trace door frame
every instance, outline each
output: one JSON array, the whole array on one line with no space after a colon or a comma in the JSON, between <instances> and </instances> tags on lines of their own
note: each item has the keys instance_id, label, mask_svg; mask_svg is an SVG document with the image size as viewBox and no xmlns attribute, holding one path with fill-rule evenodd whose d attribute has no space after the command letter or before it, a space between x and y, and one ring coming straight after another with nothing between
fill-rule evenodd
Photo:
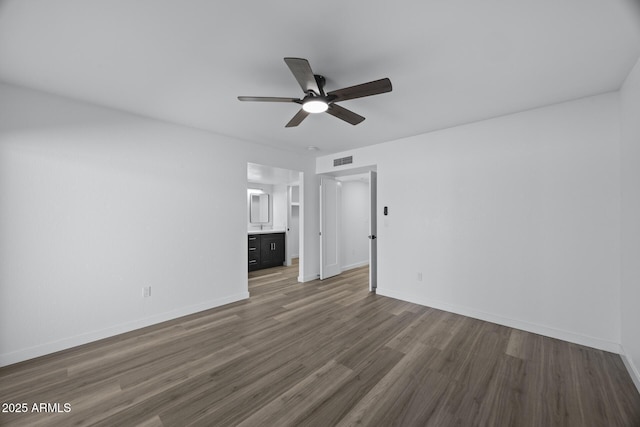
<instances>
[{"instance_id":1,"label":"door frame","mask_svg":"<svg viewBox=\"0 0 640 427\"><path fill-rule=\"evenodd\" d=\"M377 187L377 178L378 174L377 169L377 164L368 166L342 170L338 172L318 174L320 178L325 177L336 178L344 176L359 175L365 173L374 172L376 177L376 184L374 184L375 188L371 188L371 181L369 184L369 209L370 213L376 221L376 227L377 225L378 210L377 207L377 196L378 192ZM372 253L372 246L370 242L369 246L369 282L368 286L371 293L377 289L378 279L377 234L377 226L375 232L376 230L375 248L374 246L375 253ZM319 218L322 214L322 206L319 207ZM375 198L371 197L373 191L375 191ZM322 259L320 259L320 269L322 269ZM320 252L322 255L322 248L320 248ZM370 232L371 230L371 221L370 223ZM321 193L319 198L322 198ZM322 238L320 235L320 241Z\"/></svg>"},{"instance_id":2,"label":"door frame","mask_svg":"<svg viewBox=\"0 0 640 427\"><path fill-rule=\"evenodd\" d=\"M377 286L377 203L377 171L371 170L369 172L369 256L369 292L376 292Z\"/></svg>"},{"instance_id":3,"label":"door frame","mask_svg":"<svg viewBox=\"0 0 640 427\"><path fill-rule=\"evenodd\" d=\"M299 250L298 255L299 262L298 269L298 282L304 282L305 275L304 262L305 255L304 250L305 231L304 203L305 172L299 170L284 168L262 163L258 163L247 161L246 165L247 169L247 181L246 188L248 189L260 184L271 185L276 184L288 186L295 185L299 187L299 227L298 246ZM293 174L297 174L297 179L290 179L289 182L270 182L269 177L263 180L257 179L250 180L249 169L253 167L259 170L263 168L267 171L272 170L280 172L285 171ZM288 238L288 225L288 218L285 227L285 242ZM290 209L288 195L287 196L287 211ZM246 223L249 224L249 213L247 208L247 216ZM247 246L247 238L245 234L244 241ZM245 246L245 253L248 253L248 248ZM246 272L248 280L248 269Z\"/></svg>"}]
</instances>

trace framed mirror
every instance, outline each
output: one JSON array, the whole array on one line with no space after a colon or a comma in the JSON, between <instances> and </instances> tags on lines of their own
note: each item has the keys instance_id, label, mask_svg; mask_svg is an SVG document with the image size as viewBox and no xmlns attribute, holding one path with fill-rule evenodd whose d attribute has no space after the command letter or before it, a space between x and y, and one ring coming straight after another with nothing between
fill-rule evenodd
<instances>
[{"instance_id":1,"label":"framed mirror","mask_svg":"<svg viewBox=\"0 0 640 427\"><path fill-rule=\"evenodd\" d=\"M251 194L250 201L250 223L269 223L269 194Z\"/></svg>"}]
</instances>

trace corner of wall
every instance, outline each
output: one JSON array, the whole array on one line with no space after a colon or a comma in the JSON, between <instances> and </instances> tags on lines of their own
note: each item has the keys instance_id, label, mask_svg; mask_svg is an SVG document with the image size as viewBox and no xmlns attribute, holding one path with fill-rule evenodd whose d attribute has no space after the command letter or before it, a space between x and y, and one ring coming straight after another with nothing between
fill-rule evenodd
<instances>
[{"instance_id":1,"label":"corner of wall","mask_svg":"<svg viewBox=\"0 0 640 427\"><path fill-rule=\"evenodd\" d=\"M636 118L640 112L640 59L638 59L620 89L621 140L621 155L620 159L621 175L621 291L621 354L624 364L640 393L640 343L638 339L640 328L638 309L638 297L640 297L640 269L637 263L637 259L640 252L640 227L638 227L637 218L640 211L640 188L638 184L640 160L640 127Z\"/></svg>"},{"instance_id":2,"label":"corner of wall","mask_svg":"<svg viewBox=\"0 0 640 427\"><path fill-rule=\"evenodd\" d=\"M625 350L624 346L621 346L622 351L621 352L621 357L625 366L631 377L631 378L635 385L640 394L640 371L635 365L632 358L627 355L627 351Z\"/></svg>"}]
</instances>

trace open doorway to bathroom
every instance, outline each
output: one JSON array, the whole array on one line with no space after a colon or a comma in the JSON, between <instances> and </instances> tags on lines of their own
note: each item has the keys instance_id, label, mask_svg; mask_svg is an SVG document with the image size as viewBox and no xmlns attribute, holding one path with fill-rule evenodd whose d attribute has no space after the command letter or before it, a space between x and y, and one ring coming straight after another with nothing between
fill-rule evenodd
<instances>
[{"instance_id":1,"label":"open doorway to bathroom","mask_svg":"<svg viewBox=\"0 0 640 427\"><path fill-rule=\"evenodd\" d=\"M303 272L304 243L303 222L303 183L304 177L303 172L254 163L247 163L247 214L248 256L247 261L248 271L260 270L282 265L291 266L298 265L298 280L302 282Z\"/></svg>"}]
</instances>

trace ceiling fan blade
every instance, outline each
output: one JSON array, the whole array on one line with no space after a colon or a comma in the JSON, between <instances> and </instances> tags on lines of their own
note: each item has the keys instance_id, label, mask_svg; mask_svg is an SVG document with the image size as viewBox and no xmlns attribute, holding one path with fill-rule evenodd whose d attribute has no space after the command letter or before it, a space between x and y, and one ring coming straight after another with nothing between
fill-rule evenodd
<instances>
[{"instance_id":1,"label":"ceiling fan blade","mask_svg":"<svg viewBox=\"0 0 640 427\"><path fill-rule=\"evenodd\" d=\"M330 92L326 95L329 97L335 97L332 102L336 102L379 94L389 92L393 89L389 78L382 79L366 83L345 88Z\"/></svg>"},{"instance_id":2,"label":"ceiling fan blade","mask_svg":"<svg viewBox=\"0 0 640 427\"><path fill-rule=\"evenodd\" d=\"M321 93L314 75L309 63L306 59L298 58L284 58L285 62L288 66L304 92L307 93L310 89L318 95L321 95Z\"/></svg>"},{"instance_id":3,"label":"ceiling fan blade","mask_svg":"<svg viewBox=\"0 0 640 427\"><path fill-rule=\"evenodd\" d=\"M299 125L310 113L309 113L302 109L300 109L296 115L287 123L285 127L294 127Z\"/></svg>"},{"instance_id":4,"label":"ceiling fan blade","mask_svg":"<svg viewBox=\"0 0 640 427\"><path fill-rule=\"evenodd\" d=\"M299 102L300 100L296 98L276 97L263 97L243 96L238 96L238 100L242 101L246 101L269 102Z\"/></svg>"},{"instance_id":5,"label":"ceiling fan blade","mask_svg":"<svg viewBox=\"0 0 640 427\"><path fill-rule=\"evenodd\" d=\"M360 123L365 120L365 117L359 115L345 108L335 104L330 104L326 112L336 117L353 125L356 125Z\"/></svg>"}]
</instances>

